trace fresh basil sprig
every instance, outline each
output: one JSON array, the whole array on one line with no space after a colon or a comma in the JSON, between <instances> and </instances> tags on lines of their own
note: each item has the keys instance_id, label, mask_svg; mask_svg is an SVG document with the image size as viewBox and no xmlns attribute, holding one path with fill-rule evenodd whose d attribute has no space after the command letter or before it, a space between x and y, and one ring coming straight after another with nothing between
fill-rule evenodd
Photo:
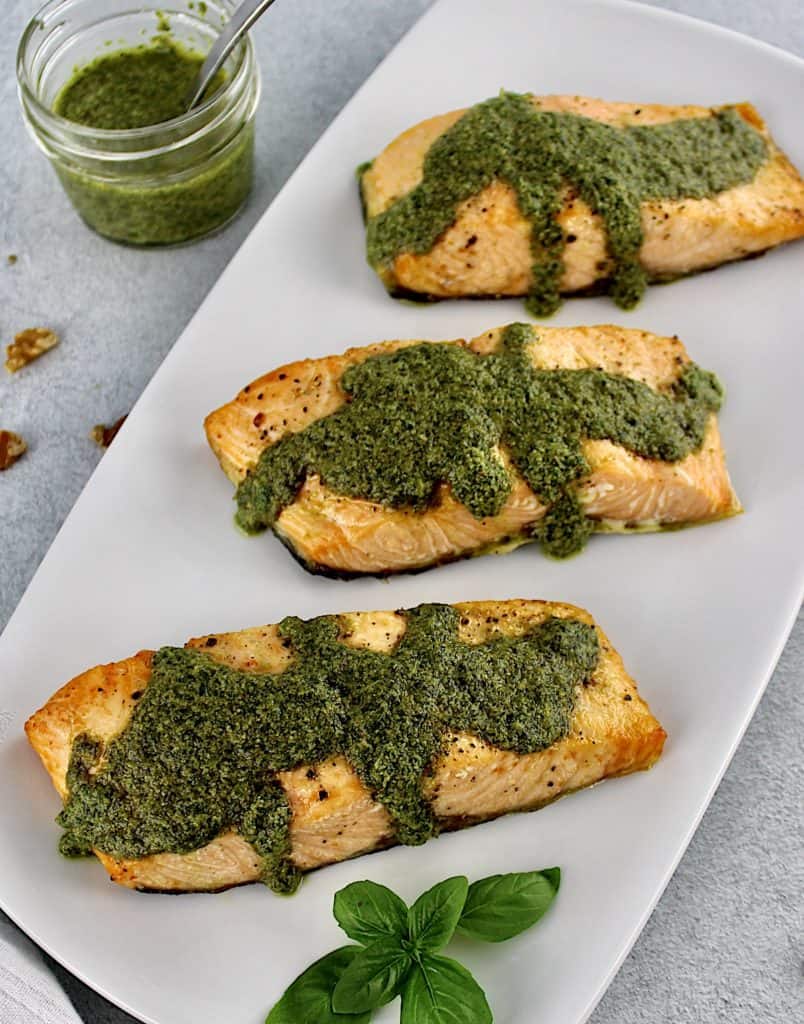
<instances>
[{"instance_id":1,"label":"fresh basil sprig","mask_svg":"<svg viewBox=\"0 0 804 1024\"><path fill-rule=\"evenodd\" d=\"M438 951L450 941L461 917L469 889L468 880L463 876L457 876L440 882L421 895L410 908L408 916L409 937L419 951Z\"/></svg>"},{"instance_id":2,"label":"fresh basil sprig","mask_svg":"<svg viewBox=\"0 0 804 1024\"><path fill-rule=\"evenodd\" d=\"M397 996L409 972L411 964L410 954L401 937L378 939L353 958L339 979L332 993L332 1009L338 1014L370 1011L388 1003Z\"/></svg>"},{"instance_id":3,"label":"fresh basil sprig","mask_svg":"<svg viewBox=\"0 0 804 1024\"><path fill-rule=\"evenodd\" d=\"M407 927L408 909L404 901L389 888L371 881L361 881L350 884L335 894L333 912L336 920L345 933L354 941L367 945L378 939L403 935Z\"/></svg>"},{"instance_id":4,"label":"fresh basil sprig","mask_svg":"<svg viewBox=\"0 0 804 1024\"><path fill-rule=\"evenodd\" d=\"M333 951L313 964L292 983L266 1018L266 1024L300 1024L314 1021L318 1024L369 1024L370 1012L344 1014L335 1012L332 1008L332 994L336 984L345 970L361 950L360 946L346 946Z\"/></svg>"},{"instance_id":5,"label":"fresh basil sprig","mask_svg":"<svg viewBox=\"0 0 804 1024\"><path fill-rule=\"evenodd\" d=\"M561 872L557 867L533 872L508 874L491 876L474 883L470 888L457 927L458 932L468 937L489 942L500 942L511 938L535 924L545 913L559 889Z\"/></svg>"},{"instance_id":6,"label":"fresh basil sprig","mask_svg":"<svg viewBox=\"0 0 804 1024\"><path fill-rule=\"evenodd\" d=\"M470 972L455 960L438 955L424 954L413 969L403 991L400 1024L451 1024L456 1021L471 1024L492 1024L493 1017L484 993Z\"/></svg>"},{"instance_id":7,"label":"fresh basil sprig","mask_svg":"<svg viewBox=\"0 0 804 1024\"><path fill-rule=\"evenodd\" d=\"M361 945L344 946L316 962L293 982L266 1018L266 1024L367 1024L373 1011L401 995L401 1024L492 1024L492 1014L483 991L468 970L454 960L438 954L456 932L480 941L497 942L509 939L535 924L548 909L559 889L561 873L558 867L539 871L491 876L471 884L461 875L439 882L420 896L410 908L389 888L370 881L355 882L335 894L333 913L343 931Z\"/></svg>"}]
</instances>

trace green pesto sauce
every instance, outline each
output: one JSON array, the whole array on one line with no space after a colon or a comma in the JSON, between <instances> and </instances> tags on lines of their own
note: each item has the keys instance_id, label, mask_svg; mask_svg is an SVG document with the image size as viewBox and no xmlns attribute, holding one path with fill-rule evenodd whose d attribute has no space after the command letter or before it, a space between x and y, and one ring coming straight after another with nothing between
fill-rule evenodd
<instances>
[{"instance_id":1,"label":"green pesto sauce","mask_svg":"<svg viewBox=\"0 0 804 1024\"><path fill-rule=\"evenodd\" d=\"M422 790L422 780L444 748L449 731L465 731L503 749L525 754L544 749L568 734L578 685L588 679L598 663L599 649L595 628L577 620L551 618L520 638L499 638L473 647L458 640L458 612L448 605L422 605L407 612L407 630L390 655L350 647L341 642L337 618L327 616L307 621L286 617L279 630L296 657L280 675L248 673L217 663L200 650L164 648L155 655L151 680L124 731L106 745L85 734L74 741L67 779L69 795L58 821L65 830L60 847L67 856L88 853L92 847L116 857L136 858L163 852L188 852L199 848L233 828L250 841L263 860L263 880L278 891L293 891L299 875L288 860L290 808L275 773L343 754L393 819L397 841L417 845L438 833L438 825Z\"/></svg>"},{"instance_id":2,"label":"green pesto sauce","mask_svg":"<svg viewBox=\"0 0 804 1024\"><path fill-rule=\"evenodd\" d=\"M78 69L59 94L54 105L54 112L73 122L97 129L114 130L132 129L155 125L181 115L186 111L186 97L203 63L203 55L189 51L164 36L157 36L153 42L103 55ZM223 83L225 77L219 73L206 95L212 96Z\"/></svg>"},{"instance_id":3,"label":"green pesto sauce","mask_svg":"<svg viewBox=\"0 0 804 1024\"><path fill-rule=\"evenodd\" d=\"M237 213L251 190L253 174L253 130L250 123L232 127L230 140L221 130L211 134L208 146L201 140L180 153L166 151L134 162L108 166L102 171L63 161L54 165L67 194L80 214L91 227L106 237L136 245L167 245L198 238L225 224ZM161 34L149 43L103 55L77 70L56 98L53 111L70 121L96 129L127 130L159 125L186 112L186 97L203 61L203 56L187 50ZM224 85L227 76L221 71L205 93L208 99Z\"/></svg>"},{"instance_id":4,"label":"green pesto sauce","mask_svg":"<svg viewBox=\"0 0 804 1024\"><path fill-rule=\"evenodd\" d=\"M525 95L506 93L473 107L435 141L425 156L422 182L367 224L368 261L377 269L388 267L401 252L427 253L456 219L458 206L498 179L515 190L521 212L532 223L533 281L526 308L534 315L547 316L560 306L559 285L566 237L555 218L563 206L565 187L570 186L604 221L612 267L609 285L613 300L623 308L633 308L645 290L646 275L638 260L642 237L640 204L647 200L703 198L752 180L766 157L765 140L732 108L708 117L680 120L656 126L614 127L579 115L538 111Z\"/></svg>"},{"instance_id":5,"label":"green pesto sauce","mask_svg":"<svg viewBox=\"0 0 804 1024\"><path fill-rule=\"evenodd\" d=\"M409 506L421 510L433 502L439 485L447 482L456 496L478 520L499 513L511 489L511 477L494 450L501 445L530 486L550 508L539 527L543 549L559 558L581 550L591 529L575 496L575 483L589 471L582 449L583 439L607 439L645 457L676 462L701 446L709 415L720 407L723 390L714 375L689 363L670 390L661 393L638 381L598 370L536 370L528 351L539 337L528 324L511 324L504 330L498 352L482 356L455 345L422 343L368 359L346 370L339 384L350 400L335 412L267 448L237 490L237 521L248 533L273 526L284 507L291 503L307 475L315 472L333 492L393 507Z\"/></svg>"}]
</instances>

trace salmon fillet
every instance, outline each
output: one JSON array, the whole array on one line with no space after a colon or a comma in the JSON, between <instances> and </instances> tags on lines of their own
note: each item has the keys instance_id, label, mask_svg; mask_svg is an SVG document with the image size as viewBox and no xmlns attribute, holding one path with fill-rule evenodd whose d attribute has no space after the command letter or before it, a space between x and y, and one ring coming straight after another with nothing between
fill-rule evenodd
<instances>
[{"instance_id":1,"label":"salmon fillet","mask_svg":"<svg viewBox=\"0 0 804 1024\"><path fill-rule=\"evenodd\" d=\"M293 501L283 509L272 529L308 570L336 575L379 574L416 570L470 555L508 550L533 540L534 529L548 509L501 451L512 481L511 492L498 515L479 520L456 499L448 485L441 486L434 502L422 511L390 507L332 492L315 473L308 475ZM712 414L702 447L676 463L644 458L606 440L585 440L582 450L591 471L581 482L577 494L585 513L599 531L656 530L666 526L711 521L736 514L741 509L729 479L716 419ZM265 448L337 411L348 399L338 384L346 369L365 360L421 341L391 341L347 351L344 355L294 362L252 381L233 400L210 414L205 421L206 436L225 473L236 486L244 479ZM679 338L659 337L643 331L608 325L576 328L537 328L538 342L528 349L535 369L599 369L638 380L656 390L669 389L690 360ZM504 328L496 328L472 340L448 342L487 355L498 350Z\"/></svg>"},{"instance_id":2,"label":"salmon fillet","mask_svg":"<svg viewBox=\"0 0 804 1024\"><path fill-rule=\"evenodd\" d=\"M639 694L620 657L588 612L567 604L527 600L457 603L459 640L475 646L502 637L522 637L550 618L575 619L594 627L599 641L599 660L591 677L578 687L568 735L544 750L524 755L501 750L465 733L454 734L421 786L442 829L458 829L511 812L537 809L562 795L610 777L648 768L660 757L666 734ZM389 813L375 799L347 761L339 756L314 765L303 765L277 775L293 811L290 826L292 863L303 872L395 844ZM152 652L144 651L126 660L89 669L62 688L26 722L26 733L63 800L67 798L67 773L73 741L84 733L107 743L123 731L150 680ZM199 850L185 854L160 853L133 860L118 859L94 850L114 881L129 888L164 891L214 891L260 879L262 862L253 847L235 831L227 831ZM186 646L201 649L213 660L246 672L281 673L294 658L275 625L195 638ZM406 618L402 612L364 612L339 615L343 644L389 654L406 631Z\"/></svg>"},{"instance_id":3,"label":"salmon fillet","mask_svg":"<svg viewBox=\"0 0 804 1024\"><path fill-rule=\"evenodd\" d=\"M705 197L645 201L641 205L642 243L638 259L651 281L667 280L756 254L804 235L804 180L774 142L758 112L748 103L729 108L618 103L573 96L528 97L538 111L574 114L616 127L660 125L684 119L709 118L719 110L733 109L761 134L767 146L767 158L751 181ZM433 299L473 296L524 296L532 290L534 257L531 246L531 225L520 209L515 191L506 183L496 179L481 192L459 204L455 220L427 252L402 251L388 265L375 267L388 291ZM375 218L418 185L422 178L425 157L432 144L467 112L463 109L429 119L411 128L390 143L361 176L361 189L366 218ZM567 243L563 249L559 288L563 294L592 290L608 279L613 266L602 219L569 185L565 190L556 219Z\"/></svg>"}]
</instances>

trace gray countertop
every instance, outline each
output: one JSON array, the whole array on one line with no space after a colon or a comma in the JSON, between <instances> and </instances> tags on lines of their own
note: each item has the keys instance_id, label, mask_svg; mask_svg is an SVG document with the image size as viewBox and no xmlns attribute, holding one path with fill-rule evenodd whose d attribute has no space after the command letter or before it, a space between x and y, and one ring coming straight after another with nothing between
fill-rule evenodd
<instances>
[{"instance_id":1,"label":"gray countertop","mask_svg":"<svg viewBox=\"0 0 804 1024\"><path fill-rule=\"evenodd\" d=\"M107 244L83 227L52 180L50 168L27 141L18 113L13 70L15 42L37 5L36 0L6 0L0 47L0 106L4 143L0 151L0 329L4 343L26 325L45 323L62 333L65 344L41 361L34 375L0 376L0 427L22 433L30 445L29 454L0 479L0 624L5 624L101 454L87 436L94 423L111 422L128 411L216 278L302 157L367 75L429 4L428 0L301 0L281 4L256 30L265 94L258 116L257 184L246 212L223 234L183 250L143 252ZM804 617L800 617L755 717L695 837L650 921L591 1019L596 1024L660 1021L789 1024L801 1011L801 957L797 905L801 897L801 856L796 824L800 818L802 705L796 688L804 669ZM793 0L655 0L654 5L710 19L804 56L804 4ZM53 964L82 1017L90 1024L123 1024L132 1020ZM19 256L14 266L5 265L9 253Z\"/></svg>"}]
</instances>

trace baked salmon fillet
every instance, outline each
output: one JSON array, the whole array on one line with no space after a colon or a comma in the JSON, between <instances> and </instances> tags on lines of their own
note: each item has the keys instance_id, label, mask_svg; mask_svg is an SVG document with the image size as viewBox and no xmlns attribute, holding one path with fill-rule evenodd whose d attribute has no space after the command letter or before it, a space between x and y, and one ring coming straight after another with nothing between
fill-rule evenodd
<instances>
[{"instance_id":1,"label":"baked salmon fillet","mask_svg":"<svg viewBox=\"0 0 804 1024\"><path fill-rule=\"evenodd\" d=\"M308 570L338 576L411 571L471 555L508 550L537 538L556 557L577 552L589 531L641 531L721 519L741 511L727 472L716 416L721 396L716 379L692 364L680 340L616 326L552 328L515 324L489 331L469 342L390 341L323 358L293 362L255 380L205 420L206 436L225 473L237 487L238 521L252 533L269 526ZM645 442L653 427L668 440L673 435L673 445Z\"/></svg>"},{"instance_id":2,"label":"baked salmon fillet","mask_svg":"<svg viewBox=\"0 0 804 1024\"><path fill-rule=\"evenodd\" d=\"M529 296L529 312L541 317L555 310L563 294L608 290L625 309L635 305L648 281L665 281L752 255L804 235L804 180L774 142L758 112L748 103L715 108L610 102L576 96L503 94L485 103L434 117L407 130L358 172L367 227L368 259L391 294L426 299L474 297Z\"/></svg>"},{"instance_id":3,"label":"baked salmon fillet","mask_svg":"<svg viewBox=\"0 0 804 1024\"><path fill-rule=\"evenodd\" d=\"M130 888L173 892L214 891L263 879L278 890L295 888L300 873L402 842L418 844L441 831L461 828L511 812L537 809L560 796L610 777L649 768L661 754L665 735L609 641L586 610L534 599L423 606L405 611L349 613L196 638L184 648L167 648L90 669L64 686L26 722L26 733L64 802L65 852L94 852L115 882ZM327 679L306 690L324 665ZM284 723L285 732L264 727L269 721Z\"/></svg>"}]
</instances>

